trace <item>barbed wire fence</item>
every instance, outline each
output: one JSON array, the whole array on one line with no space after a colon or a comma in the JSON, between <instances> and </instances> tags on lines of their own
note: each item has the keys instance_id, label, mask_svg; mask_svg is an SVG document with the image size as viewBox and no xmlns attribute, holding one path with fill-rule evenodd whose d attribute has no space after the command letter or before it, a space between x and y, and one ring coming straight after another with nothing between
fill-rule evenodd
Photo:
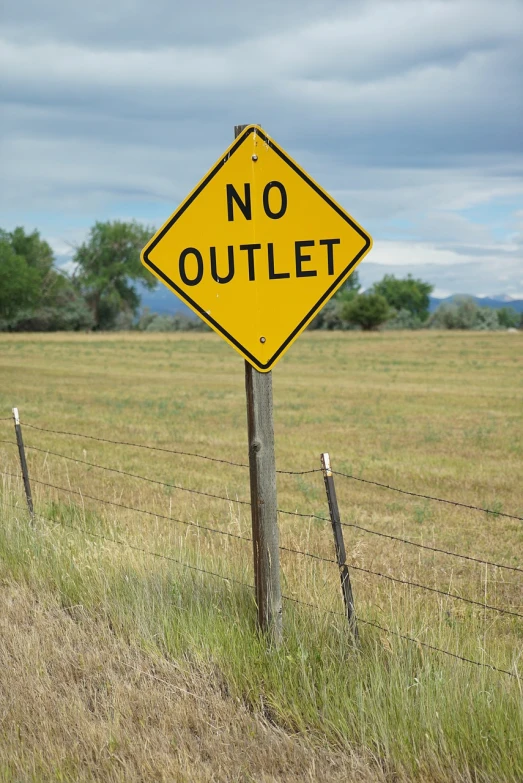
<instances>
[{"instance_id":1,"label":"barbed wire fence","mask_svg":"<svg viewBox=\"0 0 523 783\"><path fill-rule=\"evenodd\" d=\"M285 601L318 612L347 619L357 643L357 622L431 651L478 667L498 672L519 680L520 676L515 665L513 671L467 657L430 644L414 637L389 628L355 613L350 586L349 570L357 572L464 603L498 615L523 619L523 614L514 610L465 597L458 594L347 562L341 534L342 549L339 549L339 537L343 527L357 530L363 533L454 558L517 573L523 573L523 567L516 566L475 557L471 555L417 542L333 517L332 499L326 486L329 503L330 517L278 508L279 514L291 517L316 520L332 524L336 545L336 560L316 553L281 545L279 550L293 555L337 566L340 574L346 613L330 610L289 595L281 596ZM82 459L23 442L18 412L14 409L16 441L0 437L0 443L19 448L21 474L1 469L0 475L16 479L22 478L30 517L50 525L58 524L82 534L159 559L174 563L181 567L253 590L255 586L229 575L220 573L187 563L175 557L139 546L131 542L74 525L63 519L51 519L34 511L30 485L35 484L67 495L90 500L98 504L149 516L196 529L200 531L252 543L251 537L93 495L82 490L57 485L29 475L25 455L25 449L62 459L93 469L124 476L155 485L242 506L251 506L249 501L217 494L171 482L167 482ZM248 470L247 464L187 451L171 449L128 441L120 441L87 434L48 428L25 422L24 427L44 433L188 457ZM364 483L409 496L523 522L523 517L479 506L406 490L331 469L332 476ZM325 467L298 471L276 470L279 475L301 476L318 473L326 474ZM0 417L0 422L13 422L12 417ZM10 503L15 509L20 507Z\"/></svg>"}]
</instances>

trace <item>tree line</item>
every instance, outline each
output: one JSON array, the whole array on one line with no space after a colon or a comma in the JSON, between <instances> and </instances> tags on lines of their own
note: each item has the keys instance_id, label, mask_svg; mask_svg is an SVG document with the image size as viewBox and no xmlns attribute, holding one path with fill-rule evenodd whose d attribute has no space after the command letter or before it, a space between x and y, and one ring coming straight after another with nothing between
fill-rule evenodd
<instances>
[{"instance_id":1,"label":"tree line","mask_svg":"<svg viewBox=\"0 0 523 783\"><path fill-rule=\"evenodd\" d=\"M168 316L140 310L141 301L134 285L139 281L152 290L157 282L140 262L140 251L155 230L136 222L108 221L95 223L84 243L74 249L70 273L57 269L52 249L36 230L30 233L19 227L10 232L0 229L0 331L61 331L132 329L143 331L170 331L208 328L199 319L179 314ZM409 275L401 280L389 274L363 293L356 271L316 316L308 328L326 330L359 328L367 331L381 328L414 329L429 327L448 329L476 329L523 328L523 316L508 307L497 310L480 306L468 297L440 305L434 313L429 312L432 285Z\"/></svg>"},{"instance_id":2,"label":"tree line","mask_svg":"<svg viewBox=\"0 0 523 783\"><path fill-rule=\"evenodd\" d=\"M452 301L440 303L434 312L430 313L430 295L433 289L432 285L409 275L401 280L392 275L387 275L362 294L356 272L315 318L310 327L320 329L342 329L359 328L369 331L381 328L392 329L419 329L423 328L481 330L494 330L512 328L523 328L523 315L510 307L494 308L479 305L472 297L462 296L454 297Z\"/></svg>"},{"instance_id":3,"label":"tree line","mask_svg":"<svg viewBox=\"0 0 523 783\"><path fill-rule=\"evenodd\" d=\"M140 251L155 230L134 222L110 221L95 223L84 243L74 249L70 275L56 268L52 249L36 230L28 234L21 226L10 232L0 229L0 330L15 331L106 330L132 323L140 307L140 298L133 284L140 279L151 290L157 283L140 262Z\"/></svg>"}]
</instances>

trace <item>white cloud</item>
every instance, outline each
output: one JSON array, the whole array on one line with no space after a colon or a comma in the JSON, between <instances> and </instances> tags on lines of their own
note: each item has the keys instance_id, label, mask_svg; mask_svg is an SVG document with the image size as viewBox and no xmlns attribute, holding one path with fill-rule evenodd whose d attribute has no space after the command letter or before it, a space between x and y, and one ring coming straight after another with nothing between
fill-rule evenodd
<instances>
[{"instance_id":1,"label":"white cloud","mask_svg":"<svg viewBox=\"0 0 523 783\"><path fill-rule=\"evenodd\" d=\"M305 110L312 101L316 112L333 112L367 127L381 117L400 125L405 111L423 121L427 112L433 120L442 108L447 113L476 114L496 120L493 104L504 103L504 121L510 123L511 108L521 108L517 62L509 62L519 51L519 31L523 26L523 6L514 0L505 0L503 14L493 10L491 1L406 0L398 2L367 3L357 12L346 8L327 21L296 16L294 26L267 34L263 25L256 24L240 39L225 42L219 37L204 44L177 43L146 48L134 44L127 47L95 46L75 42L74 29L70 41L4 39L0 46L0 66L6 75L4 90L23 94L39 85L56 96L87 90L89 100L95 101L97 94L131 93L147 102L142 90L152 90L155 100L162 91L196 89L209 96L217 89L229 94L242 90L269 90L276 99L291 100ZM485 92L494 87L485 102Z\"/></svg>"},{"instance_id":2,"label":"white cloud","mask_svg":"<svg viewBox=\"0 0 523 783\"><path fill-rule=\"evenodd\" d=\"M361 280L366 288L386 274L393 274L398 277L404 277L409 274L435 284L437 296L446 296L452 293L461 293L495 295L505 293L517 299L523 288L523 267L521 255L511 252L508 256L500 257L497 247L491 247L480 256L473 253L458 253L451 249L444 249L431 243L391 241L376 241L371 255L359 267Z\"/></svg>"},{"instance_id":3,"label":"white cloud","mask_svg":"<svg viewBox=\"0 0 523 783\"><path fill-rule=\"evenodd\" d=\"M512 267L512 271L518 272L523 280L523 267L521 267L521 256L517 253L518 247L511 245L501 244L487 246L481 245L482 253L480 258L474 251L478 248L471 247L468 253L435 245L427 242L412 242L384 240L377 240L374 244L371 258L373 264L398 268L417 266L418 267L461 267L465 265L490 265L493 272L499 267L500 251L505 251L504 263L506 267ZM499 271L496 276L501 279Z\"/></svg>"}]
</instances>

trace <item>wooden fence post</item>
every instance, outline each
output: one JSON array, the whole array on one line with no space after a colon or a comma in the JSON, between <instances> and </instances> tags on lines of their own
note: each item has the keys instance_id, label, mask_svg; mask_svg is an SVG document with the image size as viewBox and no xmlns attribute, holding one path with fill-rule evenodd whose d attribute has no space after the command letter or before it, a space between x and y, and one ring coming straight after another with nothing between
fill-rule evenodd
<instances>
[{"instance_id":1,"label":"wooden fence post","mask_svg":"<svg viewBox=\"0 0 523 783\"><path fill-rule=\"evenodd\" d=\"M359 639L354 602L348 567L346 563L346 554L335 487L328 453L322 453L321 460L331 522L333 531L336 555L340 573L340 577L343 596L348 623L355 642L358 643Z\"/></svg>"},{"instance_id":2,"label":"wooden fence post","mask_svg":"<svg viewBox=\"0 0 523 783\"><path fill-rule=\"evenodd\" d=\"M282 639L282 603L280 579L279 546L273 416L272 372L260 373L245 360L245 374L247 409L252 527L255 590L259 628L269 636L273 644L278 646ZM246 125L237 125L234 129L235 138L239 136Z\"/></svg>"},{"instance_id":3,"label":"wooden fence post","mask_svg":"<svg viewBox=\"0 0 523 783\"><path fill-rule=\"evenodd\" d=\"M20 462L27 504L31 516L31 520L34 521L34 510L30 484L27 464L18 409L15 406L12 410L13 414L16 438L19 452Z\"/></svg>"}]
</instances>

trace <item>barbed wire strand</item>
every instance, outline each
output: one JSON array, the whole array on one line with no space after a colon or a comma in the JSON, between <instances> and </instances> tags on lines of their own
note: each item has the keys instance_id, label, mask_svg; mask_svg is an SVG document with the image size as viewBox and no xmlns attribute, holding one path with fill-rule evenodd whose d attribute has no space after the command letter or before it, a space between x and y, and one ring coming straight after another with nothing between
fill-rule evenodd
<instances>
[{"instance_id":1,"label":"barbed wire strand","mask_svg":"<svg viewBox=\"0 0 523 783\"><path fill-rule=\"evenodd\" d=\"M75 531L92 536L111 543L121 545L150 556L168 561L192 570L219 578L225 581L234 583L254 590L254 586L232 577L221 574L186 563L171 556L167 555L135 545L123 540L110 537L81 528L72 525L61 520L50 520L44 517L39 518L51 524L57 524Z\"/></svg>"},{"instance_id":2,"label":"barbed wire strand","mask_svg":"<svg viewBox=\"0 0 523 783\"><path fill-rule=\"evenodd\" d=\"M131 506L95 496L81 491L63 487L39 480L33 479L36 483L68 494L72 494L107 505L130 511L147 515L192 527L207 532L215 533L244 541L252 541L252 538L214 528L185 520L178 519L155 512ZM383 578L388 580L428 591L486 609L504 614L512 615L523 619L523 615L514 611L491 605L456 595L446 591L424 585L420 583L405 580L351 564L348 564L351 569ZM280 550L322 561L331 564L338 565L336 560L312 553L280 545ZM15 474L3 472L5 474L16 478Z\"/></svg>"},{"instance_id":3,"label":"barbed wire strand","mask_svg":"<svg viewBox=\"0 0 523 783\"><path fill-rule=\"evenodd\" d=\"M220 574L193 566L170 556L166 555L134 545L129 542L114 538L105 536L102 534L72 525L62 520L50 519L39 514L35 514L37 518L52 525L56 524L81 533L95 537L108 542L125 546L129 548L152 556L160 559L164 559L194 570L220 578L226 581L232 582L254 590L254 586L231 577ZM9 504L14 508L26 511L23 506L17 506L14 504Z\"/></svg>"},{"instance_id":4,"label":"barbed wire strand","mask_svg":"<svg viewBox=\"0 0 523 783\"><path fill-rule=\"evenodd\" d=\"M245 541L253 541L248 537L222 530L213 528L196 523L164 515L160 513L142 509L91 495L78 490L62 487L46 482L37 479L31 478L32 482L69 494L73 494L96 502L126 510L144 514L158 518L196 528L203 531L215 533L226 536ZM0 471L0 475L4 475L19 478L16 474Z\"/></svg>"},{"instance_id":5,"label":"barbed wire strand","mask_svg":"<svg viewBox=\"0 0 523 783\"><path fill-rule=\"evenodd\" d=\"M504 614L512 615L519 618L523 619L523 614L514 611L488 604L464 597L419 583L406 580L358 566L352 563L346 563L349 569L380 577L387 580L435 593L459 601L478 606L483 609L487 609ZM336 560L312 553L283 546L279 546L281 550L308 557L339 566Z\"/></svg>"},{"instance_id":6,"label":"barbed wire strand","mask_svg":"<svg viewBox=\"0 0 523 783\"><path fill-rule=\"evenodd\" d=\"M249 506L252 504L248 501L241 500L189 488L184 487L180 485L149 478L144 476L119 469L101 465L84 460L37 447L25 445L25 449L30 449L38 451L94 468L122 475L160 486L196 494L203 496ZM12 445L17 445L10 441L5 441L0 439L0 442L6 442Z\"/></svg>"},{"instance_id":7,"label":"barbed wire strand","mask_svg":"<svg viewBox=\"0 0 523 783\"><path fill-rule=\"evenodd\" d=\"M48 433L88 439L101 442L161 452L177 455L192 457L209 461L225 464L236 467L249 468L248 464L208 456L197 453L172 449L133 442L114 440L80 433L51 429L38 426L24 421L22 426ZM277 470L276 472L280 474L295 475L305 475L311 473L321 472L321 468L302 471L295 471Z\"/></svg>"},{"instance_id":8,"label":"barbed wire strand","mask_svg":"<svg viewBox=\"0 0 523 783\"><path fill-rule=\"evenodd\" d=\"M497 563L493 561L486 560L440 548L418 543L413 541L389 534L386 534L354 523L340 522L343 527L353 528L372 535L385 538L409 545L419 548L474 562L481 564L517 572L523 573L523 568ZM331 520L316 514L309 513L295 512L281 509L277 509L278 513L304 518L313 518L323 522L330 522Z\"/></svg>"},{"instance_id":9,"label":"barbed wire strand","mask_svg":"<svg viewBox=\"0 0 523 783\"><path fill-rule=\"evenodd\" d=\"M122 445L203 459L237 467L248 468L248 464L231 461L191 452L176 450L124 441L118 441L85 434L44 428L24 421L24 426L40 431L49 433L89 439L100 442L110 443L114 445ZM448 504L480 512L517 520L523 522L523 517L465 503L409 491L379 482L361 478L354 475L332 470L333 474L360 482L369 484L410 496ZM322 468L299 471L276 470L276 473L290 475L303 475L321 472ZM0 420L11 420L11 417L2 417Z\"/></svg>"},{"instance_id":10,"label":"barbed wire strand","mask_svg":"<svg viewBox=\"0 0 523 783\"><path fill-rule=\"evenodd\" d=\"M62 521L50 520L38 514L39 518L51 524L58 524L73 530L114 544L121 545L159 559L167 560L183 567L221 579L254 590L254 586L231 577L191 565L170 556L140 547L123 540L105 536L101 534L71 525ZM358 616L357 621L361 623L378 629L388 634L393 635L415 644L464 662L505 674L513 678L520 679L517 675L507 670L467 658L429 644L392 630L371 621L362 618ZM323 613L346 618L343 613L324 609L315 605L283 594L282 598L291 602L314 609Z\"/></svg>"},{"instance_id":11,"label":"barbed wire strand","mask_svg":"<svg viewBox=\"0 0 523 783\"><path fill-rule=\"evenodd\" d=\"M519 676L507 670L462 656L432 645L396 631L394 631L372 621L361 618L358 614L356 622L376 628L388 634L393 635L417 645L420 645L429 649L477 666L487 668L494 671L502 673L519 680ZM346 620L346 615L340 612L324 609L315 605L286 595L281 595L284 599L316 610L325 613L337 616L342 617Z\"/></svg>"},{"instance_id":12,"label":"barbed wire strand","mask_svg":"<svg viewBox=\"0 0 523 783\"><path fill-rule=\"evenodd\" d=\"M410 496L452 505L463 508L497 516L523 521L523 517L495 510L437 497L408 491L382 483L357 477L353 475L344 473L338 471L332 470L332 474L363 483L369 484L383 488L406 495Z\"/></svg>"},{"instance_id":13,"label":"barbed wire strand","mask_svg":"<svg viewBox=\"0 0 523 783\"><path fill-rule=\"evenodd\" d=\"M367 533L392 540L422 549L478 563L482 565L486 565L516 572L523 573L523 568L515 566L506 565L460 553L411 541L411 540L373 530L354 523L340 522L343 527L353 528Z\"/></svg>"},{"instance_id":14,"label":"barbed wire strand","mask_svg":"<svg viewBox=\"0 0 523 783\"><path fill-rule=\"evenodd\" d=\"M502 564L440 548L414 542L410 540L373 530L354 523L341 522L342 526L356 529L369 534L395 541L422 549L435 552L481 564L517 572L523 573L523 568ZM67 460L134 478L158 485L229 502L243 505L252 506L249 501L237 499L196 490L167 482L163 482L136 474L100 465L35 447L29 447ZM302 518L311 518L328 523L329 519L316 514L277 509L277 513ZM0 440L2 442L17 446L15 442ZM15 474L4 474L16 477Z\"/></svg>"},{"instance_id":15,"label":"barbed wire strand","mask_svg":"<svg viewBox=\"0 0 523 783\"><path fill-rule=\"evenodd\" d=\"M236 498L232 498L189 488L169 482L163 482L126 471L101 465L34 446L26 446L26 448L31 449L91 467L122 475L169 488L200 495L238 504L251 506L250 502ZM343 526L357 529L367 533L431 551L483 564L523 573L523 569L518 567L505 565L440 548L417 543L400 537L382 533L353 523L340 522ZM303 518L314 518L326 523L331 520L316 514L296 512L281 509L277 509L278 513ZM13 442L0 439L1 442L17 445Z\"/></svg>"}]
</instances>

